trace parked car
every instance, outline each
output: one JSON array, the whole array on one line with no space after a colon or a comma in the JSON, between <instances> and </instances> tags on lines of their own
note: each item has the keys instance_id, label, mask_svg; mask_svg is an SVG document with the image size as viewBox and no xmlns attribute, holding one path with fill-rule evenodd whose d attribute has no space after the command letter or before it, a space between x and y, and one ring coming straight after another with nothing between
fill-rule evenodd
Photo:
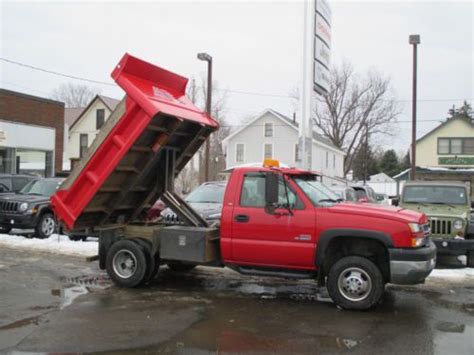
<instances>
[{"instance_id":1,"label":"parked car","mask_svg":"<svg viewBox=\"0 0 474 355\"><path fill-rule=\"evenodd\" d=\"M20 191L23 187L31 181L39 178L31 175L9 174L0 174L0 193L16 193Z\"/></svg>"},{"instance_id":2,"label":"parked car","mask_svg":"<svg viewBox=\"0 0 474 355\"><path fill-rule=\"evenodd\" d=\"M56 229L56 220L50 206L50 198L55 192L64 179L62 178L44 178L31 181L17 193L7 194L0 197L0 233L9 233L12 228L21 229L34 229L37 237L42 238L46 238L52 235Z\"/></svg>"},{"instance_id":3,"label":"parked car","mask_svg":"<svg viewBox=\"0 0 474 355\"><path fill-rule=\"evenodd\" d=\"M349 186L338 185L334 185L330 188L341 200L348 201L352 201L356 202L357 200L356 192L353 188Z\"/></svg>"},{"instance_id":4,"label":"parked car","mask_svg":"<svg viewBox=\"0 0 474 355\"><path fill-rule=\"evenodd\" d=\"M224 197L224 194L227 183L226 181L217 181L215 182L206 182L202 184L185 197L185 201L198 213L205 219L211 222L219 220L221 216L222 205ZM166 223L180 223L179 219L176 215L170 208L166 208L161 214L161 216Z\"/></svg>"},{"instance_id":5,"label":"parked car","mask_svg":"<svg viewBox=\"0 0 474 355\"><path fill-rule=\"evenodd\" d=\"M392 201L389 195L385 193L376 193L376 198L378 202L379 203L383 205L387 205L388 206L392 205Z\"/></svg>"},{"instance_id":6,"label":"parked car","mask_svg":"<svg viewBox=\"0 0 474 355\"><path fill-rule=\"evenodd\" d=\"M355 190L357 201L359 202L378 203L378 202L375 191L369 186L367 185L354 185L356 184L350 186Z\"/></svg>"},{"instance_id":7,"label":"parked car","mask_svg":"<svg viewBox=\"0 0 474 355\"><path fill-rule=\"evenodd\" d=\"M405 183L401 197L400 206L412 210L425 213L429 219L430 229L433 240L437 247L438 255L467 255L467 265L474 268L474 235L470 235L471 210L472 206L469 197L469 191L468 187L465 183L458 181L410 181Z\"/></svg>"}]
</instances>

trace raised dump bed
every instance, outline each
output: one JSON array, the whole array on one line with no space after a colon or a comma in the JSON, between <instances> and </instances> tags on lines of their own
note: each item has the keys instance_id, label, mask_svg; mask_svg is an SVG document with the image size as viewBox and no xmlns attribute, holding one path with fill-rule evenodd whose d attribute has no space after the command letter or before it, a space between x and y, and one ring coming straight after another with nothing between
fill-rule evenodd
<instances>
[{"instance_id":1,"label":"raised dump bed","mask_svg":"<svg viewBox=\"0 0 474 355\"><path fill-rule=\"evenodd\" d=\"M188 79L129 55L125 54L112 73L113 79L127 94L106 122L84 157L74 169L51 200L53 208L58 218L70 230L78 230L114 224L126 224L134 221L160 197L175 206L186 205L173 192L173 180L218 125L209 115L198 108L184 95ZM191 225L207 225L189 208L180 214Z\"/></svg>"}]
</instances>

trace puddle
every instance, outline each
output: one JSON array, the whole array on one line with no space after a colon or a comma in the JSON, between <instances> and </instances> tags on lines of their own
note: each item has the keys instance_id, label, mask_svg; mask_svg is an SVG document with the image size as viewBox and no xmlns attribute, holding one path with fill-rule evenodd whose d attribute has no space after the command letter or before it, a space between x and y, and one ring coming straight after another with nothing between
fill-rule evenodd
<instances>
[{"instance_id":1,"label":"puddle","mask_svg":"<svg viewBox=\"0 0 474 355\"><path fill-rule=\"evenodd\" d=\"M439 322L435 328L439 331L433 336L434 344L434 354L472 354L474 346L473 341L474 327L469 325L459 324L448 322Z\"/></svg>"},{"instance_id":2,"label":"puddle","mask_svg":"<svg viewBox=\"0 0 474 355\"><path fill-rule=\"evenodd\" d=\"M443 332L456 333L463 333L465 329L465 325L463 324L458 324L450 322L438 322L436 326L436 329Z\"/></svg>"},{"instance_id":3,"label":"puddle","mask_svg":"<svg viewBox=\"0 0 474 355\"><path fill-rule=\"evenodd\" d=\"M0 331L16 329L17 328L24 327L30 325L38 325L40 316L34 316L36 317L31 317L23 319L10 323L6 325L0 326Z\"/></svg>"}]
</instances>

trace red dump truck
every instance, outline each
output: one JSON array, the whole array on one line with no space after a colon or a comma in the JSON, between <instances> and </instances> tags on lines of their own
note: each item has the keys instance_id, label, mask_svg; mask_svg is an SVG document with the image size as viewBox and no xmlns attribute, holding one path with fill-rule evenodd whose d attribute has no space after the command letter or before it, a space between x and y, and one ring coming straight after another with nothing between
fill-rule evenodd
<instances>
[{"instance_id":1,"label":"red dump truck","mask_svg":"<svg viewBox=\"0 0 474 355\"><path fill-rule=\"evenodd\" d=\"M369 309L381 300L386 283L407 284L423 283L435 265L436 248L430 239L426 215L399 208L367 204L341 203L320 181L314 172L291 168L280 168L275 161L267 161L263 167L234 168L226 188L220 225L210 225L173 191L176 176L218 125L210 116L193 105L185 95L187 79L126 54L112 73L112 77L127 95L111 115L85 156L52 198L52 207L65 229L72 232L86 230L99 236L99 267L105 269L116 284L126 287L135 287L153 279L162 264L183 272L198 266L227 267L246 275L274 276L299 279L312 278L322 287L326 286L332 301L346 309ZM141 217L159 197L170 206L183 223L171 226L143 222Z\"/></svg>"}]
</instances>

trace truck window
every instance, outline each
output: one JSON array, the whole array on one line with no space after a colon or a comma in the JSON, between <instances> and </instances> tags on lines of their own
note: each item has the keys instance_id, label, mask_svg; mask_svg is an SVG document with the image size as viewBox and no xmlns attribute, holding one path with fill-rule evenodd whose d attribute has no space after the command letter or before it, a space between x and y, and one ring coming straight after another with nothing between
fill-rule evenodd
<instances>
[{"instance_id":1,"label":"truck window","mask_svg":"<svg viewBox=\"0 0 474 355\"><path fill-rule=\"evenodd\" d=\"M240 205L244 207L265 207L265 174L245 174L240 199ZM301 200L297 196L295 192L288 186L285 188L283 177L279 175L279 185L278 190L279 198L278 202L280 206L286 206L289 201L290 208L302 209L304 206ZM286 195L286 190L288 193L288 201Z\"/></svg>"},{"instance_id":2,"label":"truck window","mask_svg":"<svg viewBox=\"0 0 474 355\"><path fill-rule=\"evenodd\" d=\"M403 202L408 203L424 203L447 204L463 205L467 204L467 196L466 189L462 187L450 186L405 186L403 193Z\"/></svg>"}]
</instances>

